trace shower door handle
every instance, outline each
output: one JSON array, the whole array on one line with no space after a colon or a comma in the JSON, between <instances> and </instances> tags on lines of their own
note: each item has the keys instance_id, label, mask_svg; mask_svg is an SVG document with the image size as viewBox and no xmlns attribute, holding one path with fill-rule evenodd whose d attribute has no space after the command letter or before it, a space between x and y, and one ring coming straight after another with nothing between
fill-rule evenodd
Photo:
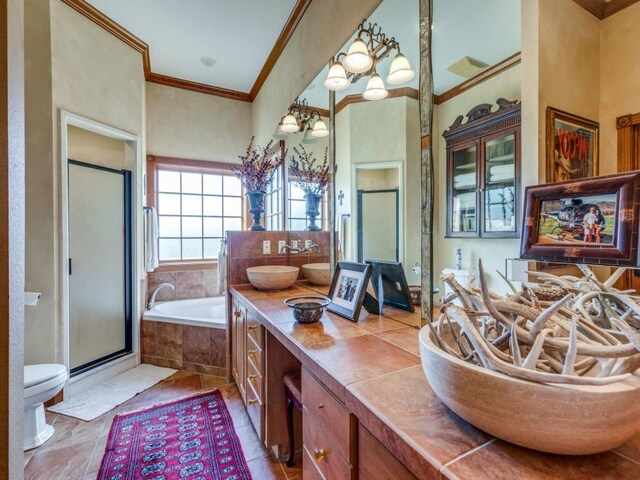
<instances>
[{"instance_id":1,"label":"shower door handle","mask_svg":"<svg viewBox=\"0 0 640 480\"><path fill-rule=\"evenodd\" d=\"M69 275L72 275L72 260L70 257L68 260L68 267Z\"/></svg>"}]
</instances>

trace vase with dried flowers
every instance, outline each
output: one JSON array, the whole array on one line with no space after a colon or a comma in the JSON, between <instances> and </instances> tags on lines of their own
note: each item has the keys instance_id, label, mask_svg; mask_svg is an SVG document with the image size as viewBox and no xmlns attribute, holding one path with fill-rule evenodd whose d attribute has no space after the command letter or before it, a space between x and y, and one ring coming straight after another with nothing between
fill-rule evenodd
<instances>
[{"instance_id":1,"label":"vase with dried flowers","mask_svg":"<svg viewBox=\"0 0 640 480\"><path fill-rule=\"evenodd\" d=\"M299 145L299 149L295 147L293 148L295 155L289 156L289 176L293 180L295 185L305 192L306 208L306 213L308 220L307 231L318 231L322 229L316 225L316 219L319 214L319 208L322 197L327 188L329 180L329 166L327 156L327 149L325 149L324 160L320 163L312 153L306 151L302 145Z\"/></svg>"},{"instance_id":2,"label":"vase with dried flowers","mask_svg":"<svg viewBox=\"0 0 640 480\"><path fill-rule=\"evenodd\" d=\"M253 223L249 229L253 231L264 231L265 227L261 225L261 218L264 211L264 201L267 189L273 179L273 177L278 168L283 165L286 155L282 153L279 145L273 145L273 139L264 147L253 145L254 137L252 137L244 155L239 156L242 163L232 167L235 174L240 180L247 193L246 192L250 207L249 211L253 218Z\"/></svg>"}]
</instances>

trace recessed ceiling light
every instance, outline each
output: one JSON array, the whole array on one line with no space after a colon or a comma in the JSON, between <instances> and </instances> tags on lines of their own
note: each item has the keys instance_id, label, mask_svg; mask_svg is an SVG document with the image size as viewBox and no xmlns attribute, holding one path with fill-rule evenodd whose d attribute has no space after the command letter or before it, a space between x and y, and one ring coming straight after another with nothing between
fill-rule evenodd
<instances>
[{"instance_id":1,"label":"recessed ceiling light","mask_svg":"<svg viewBox=\"0 0 640 480\"><path fill-rule=\"evenodd\" d=\"M203 56L199 58L199 59L202 64L207 67L212 67L215 65L216 61L216 60L209 56Z\"/></svg>"}]
</instances>

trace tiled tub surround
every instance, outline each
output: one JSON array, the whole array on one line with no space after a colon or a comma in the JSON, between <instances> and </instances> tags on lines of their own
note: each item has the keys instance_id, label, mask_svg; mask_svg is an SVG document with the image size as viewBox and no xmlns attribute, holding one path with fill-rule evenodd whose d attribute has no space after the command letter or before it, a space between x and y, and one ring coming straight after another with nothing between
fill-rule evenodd
<instances>
[{"instance_id":1,"label":"tiled tub surround","mask_svg":"<svg viewBox=\"0 0 640 480\"><path fill-rule=\"evenodd\" d=\"M463 421L438 400L425 378L420 361L418 345L418 330L406 326L393 318L397 311L387 309L384 316L364 314L356 324L327 312L318 324L302 325L294 322L290 310L281 302L285 297L310 293L299 285L280 292L260 292L248 285L237 285L230 291L247 309L276 341L280 342L356 416L359 424L370 432L420 480L448 479L453 480L575 480L637 480L640 476L640 433L619 448L602 454L578 457L546 454L519 447L494 438Z\"/></svg>"},{"instance_id":2,"label":"tiled tub surround","mask_svg":"<svg viewBox=\"0 0 640 480\"><path fill-rule=\"evenodd\" d=\"M227 354L226 329L203 327L162 322L142 320L141 325L141 340L142 362L163 367L186 370L208 375L227 376L226 360Z\"/></svg>"},{"instance_id":3,"label":"tiled tub surround","mask_svg":"<svg viewBox=\"0 0 640 480\"><path fill-rule=\"evenodd\" d=\"M175 290L171 290L167 288L161 290L156 297L157 302L190 299L209 297L217 295L217 269L198 270L170 271L153 272L148 274L147 279L147 293L145 299L145 304L154 288L163 283L169 283L175 286Z\"/></svg>"}]
</instances>

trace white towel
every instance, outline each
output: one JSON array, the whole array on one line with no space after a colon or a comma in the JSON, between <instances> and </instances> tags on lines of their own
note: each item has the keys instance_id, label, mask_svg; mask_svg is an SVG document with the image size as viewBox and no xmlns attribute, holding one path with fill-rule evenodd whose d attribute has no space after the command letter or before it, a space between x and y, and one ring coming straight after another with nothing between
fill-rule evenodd
<instances>
[{"instance_id":1,"label":"white towel","mask_svg":"<svg viewBox=\"0 0 640 480\"><path fill-rule=\"evenodd\" d=\"M454 187L472 186L476 184L476 175L474 171L470 173L462 174L454 176Z\"/></svg>"},{"instance_id":2,"label":"white towel","mask_svg":"<svg viewBox=\"0 0 640 480\"><path fill-rule=\"evenodd\" d=\"M227 289L227 263L226 244L226 240L222 239L218 258L217 281L217 294L222 295Z\"/></svg>"},{"instance_id":3,"label":"white towel","mask_svg":"<svg viewBox=\"0 0 640 480\"><path fill-rule=\"evenodd\" d=\"M494 166L490 168L490 175L496 175L509 174L513 177L515 170L515 165L513 164L507 164L505 165L500 165Z\"/></svg>"},{"instance_id":4,"label":"white towel","mask_svg":"<svg viewBox=\"0 0 640 480\"><path fill-rule=\"evenodd\" d=\"M510 172L512 173L506 173L494 175L491 175L489 181L491 183L498 182L506 180L510 180L514 179L514 172Z\"/></svg>"},{"instance_id":5,"label":"white towel","mask_svg":"<svg viewBox=\"0 0 640 480\"><path fill-rule=\"evenodd\" d=\"M148 207L144 209L145 231L145 267L147 272L153 272L159 265L158 248L158 236L159 232L157 211L152 207Z\"/></svg>"}]
</instances>

